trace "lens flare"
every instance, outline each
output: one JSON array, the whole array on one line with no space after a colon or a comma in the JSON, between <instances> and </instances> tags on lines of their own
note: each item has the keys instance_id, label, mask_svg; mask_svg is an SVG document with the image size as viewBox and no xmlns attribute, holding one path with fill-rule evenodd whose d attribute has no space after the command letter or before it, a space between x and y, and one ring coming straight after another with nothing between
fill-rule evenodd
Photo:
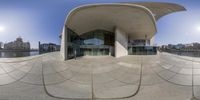
<instances>
[{"instance_id":1,"label":"lens flare","mask_svg":"<svg viewBox=\"0 0 200 100\"><path fill-rule=\"evenodd\" d=\"M199 32L200 32L200 26L197 26L196 30Z\"/></svg>"},{"instance_id":2,"label":"lens flare","mask_svg":"<svg viewBox=\"0 0 200 100\"><path fill-rule=\"evenodd\" d=\"M0 26L0 32L3 32L5 29L3 26Z\"/></svg>"}]
</instances>

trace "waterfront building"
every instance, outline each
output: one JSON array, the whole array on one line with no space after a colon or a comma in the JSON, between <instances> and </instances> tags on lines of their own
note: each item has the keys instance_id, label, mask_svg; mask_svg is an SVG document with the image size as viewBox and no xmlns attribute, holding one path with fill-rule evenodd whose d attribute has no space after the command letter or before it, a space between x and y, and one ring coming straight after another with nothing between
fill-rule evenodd
<instances>
[{"instance_id":1,"label":"waterfront building","mask_svg":"<svg viewBox=\"0 0 200 100\"><path fill-rule=\"evenodd\" d=\"M23 39L21 37L17 37L19 38L16 38L16 40L12 42L6 43L4 45L4 49L7 50L15 50L26 51L30 51L30 43L28 42L23 42Z\"/></svg>"},{"instance_id":2,"label":"waterfront building","mask_svg":"<svg viewBox=\"0 0 200 100\"><path fill-rule=\"evenodd\" d=\"M200 43L193 43L193 49L200 50Z\"/></svg>"},{"instance_id":3,"label":"waterfront building","mask_svg":"<svg viewBox=\"0 0 200 100\"><path fill-rule=\"evenodd\" d=\"M181 49L185 48L185 45L183 44L177 44L176 46L175 44L175 49Z\"/></svg>"},{"instance_id":4,"label":"waterfront building","mask_svg":"<svg viewBox=\"0 0 200 100\"><path fill-rule=\"evenodd\" d=\"M193 43L189 43L191 44L185 44L185 46L186 48L194 46L193 45Z\"/></svg>"},{"instance_id":5,"label":"waterfront building","mask_svg":"<svg viewBox=\"0 0 200 100\"><path fill-rule=\"evenodd\" d=\"M192 43L188 44L175 44L177 45L173 44L163 45L161 47L162 50L178 50L191 51L196 51L200 50L200 43Z\"/></svg>"},{"instance_id":6,"label":"waterfront building","mask_svg":"<svg viewBox=\"0 0 200 100\"><path fill-rule=\"evenodd\" d=\"M92 4L80 6L74 9L69 13L64 25L62 34L61 35L61 54L65 60L71 58L78 56L85 56L90 55L94 56L107 55L118 57L135 54L156 54L156 49L157 47L153 45L154 37L157 30L156 21L160 18L166 15L174 12L187 10L185 8L179 5L170 3L150 2L137 2L135 3L119 3L97 4Z\"/></svg>"},{"instance_id":7,"label":"waterfront building","mask_svg":"<svg viewBox=\"0 0 200 100\"><path fill-rule=\"evenodd\" d=\"M39 51L40 53L44 52L48 52L59 51L60 49L60 45L57 45L53 43L45 43L41 44L39 41Z\"/></svg>"},{"instance_id":8,"label":"waterfront building","mask_svg":"<svg viewBox=\"0 0 200 100\"><path fill-rule=\"evenodd\" d=\"M159 48L161 49L165 50L163 49L168 49L168 46L167 45L163 45Z\"/></svg>"},{"instance_id":9,"label":"waterfront building","mask_svg":"<svg viewBox=\"0 0 200 100\"><path fill-rule=\"evenodd\" d=\"M3 42L0 42L0 49L4 48L3 47Z\"/></svg>"}]
</instances>

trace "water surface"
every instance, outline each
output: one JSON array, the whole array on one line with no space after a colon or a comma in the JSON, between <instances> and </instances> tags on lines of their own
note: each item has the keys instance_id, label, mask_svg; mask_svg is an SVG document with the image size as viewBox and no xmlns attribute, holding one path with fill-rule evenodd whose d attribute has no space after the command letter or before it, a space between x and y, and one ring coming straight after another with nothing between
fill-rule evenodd
<instances>
[{"instance_id":1,"label":"water surface","mask_svg":"<svg viewBox=\"0 0 200 100\"><path fill-rule=\"evenodd\" d=\"M37 51L0 51L0 58L9 58L22 57L31 56L35 55L39 55L39 52Z\"/></svg>"}]
</instances>

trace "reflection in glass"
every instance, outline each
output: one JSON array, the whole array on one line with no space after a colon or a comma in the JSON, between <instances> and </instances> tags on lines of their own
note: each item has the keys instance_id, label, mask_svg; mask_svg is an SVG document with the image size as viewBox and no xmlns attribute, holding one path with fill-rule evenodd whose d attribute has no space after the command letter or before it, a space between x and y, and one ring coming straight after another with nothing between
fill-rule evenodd
<instances>
[{"instance_id":1,"label":"reflection in glass","mask_svg":"<svg viewBox=\"0 0 200 100\"><path fill-rule=\"evenodd\" d=\"M103 30L96 30L85 33L84 33L81 35L80 36L76 34L76 33L69 29L68 30L68 58L73 58L75 56L74 52L76 51L77 54L76 55L79 56L88 56L86 55L94 56L109 55L113 54L112 51L113 53L112 49L114 45L114 33Z\"/></svg>"}]
</instances>

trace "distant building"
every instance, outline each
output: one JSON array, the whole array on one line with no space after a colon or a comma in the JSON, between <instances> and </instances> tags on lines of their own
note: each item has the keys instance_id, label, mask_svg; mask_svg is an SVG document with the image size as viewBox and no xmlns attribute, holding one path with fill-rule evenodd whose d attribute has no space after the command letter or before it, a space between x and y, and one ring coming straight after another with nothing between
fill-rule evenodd
<instances>
[{"instance_id":1,"label":"distant building","mask_svg":"<svg viewBox=\"0 0 200 100\"><path fill-rule=\"evenodd\" d=\"M193 49L197 49L200 50L200 43L193 43Z\"/></svg>"},{"instance_id":2,"label":"distant building","mask_svg":"<svg viewBox=\"0 0 200 100\"><path fill-rule=\"evenodd\" d=\"M23 42L23 39L20 37L18 37L15 41L7 43L4 44L4 49L7 50L15 50L26 51L30 51L30 43L28 42Z\"/></svg>"},{"instance_id":3,"label":"distant building","mask_svg":"<svg viewBox=\"0 0 200 100\"><path fill-rule=\"evenodd\" d=\"M0 42L0 49L4 48L3 47L3 42Z\"/></svg>"},{"instance_id":4,"label":"distant building","mask_svg":"<svg viewBox=\"0 0 200 100\"><path fill-rule=\"evenodd\" d=\"M163 45L159 48L163 49L167 49L169 47L167 45Z\"/></svg>"},{"instance_id":5,"label":"distant building","mask_svg":"<svg viewBox=\"0 0 200 100\"><path fill-rule=\"evenodd\" d=\"M175 44L175 49L181 49L185 48L185 45L183 44L177 44L176 46Z\"/></svg>"},{"instance_id":6,"label":"distant building","mask_svg":"<svg viewBox=\"0 0 200 100\"><path fill-rule=\"evenodd\" d=\"M168 44L168 48L166 49L174 49L175 47L176 46L172 44Z\"/></svg>"},{"instance_id":7,"label":"distant building","mask_svg":"<svg viewBox=\"0 0 200 100\"><path fill-rule=\"evenodd\" d=\"M175 44L162 45L161 48L163 50L173 49L176 50L200 50L200 43L196 43L195 41L195 43L185 44L181 44L173 45Z\"/></svg>"},{"instance_id":8,"label":"distant building","mask_svg":"<svg viewBox=\"0 0 200 100\"><path fill-rule=\"evenodd\" d=\"M193 43L189 43L191 44L185 44L185 46L186 48L191 47L193 47Z\"/></svg>"},{"instance_id":9,"label":"distant building","mask_svg":"<svg viewBox=\"0 0 200 100\"><path fill-rule=\"evenodd\" d=\"M39 52L48 52L59 51L60 49L60 45L57 45L53 43L43 43L42 45L39 41Z\"/></svg>"}]
</instances>

